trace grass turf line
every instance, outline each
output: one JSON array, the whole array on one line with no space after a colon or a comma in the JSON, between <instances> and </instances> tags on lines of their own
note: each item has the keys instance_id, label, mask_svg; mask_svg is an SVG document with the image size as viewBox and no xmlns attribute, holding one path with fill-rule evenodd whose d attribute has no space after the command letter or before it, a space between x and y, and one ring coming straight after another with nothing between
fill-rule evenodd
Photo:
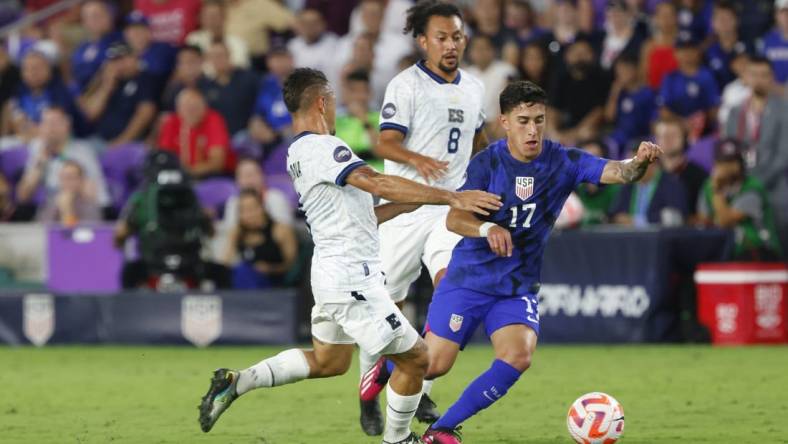
<instances>
[{"instance_id":1,"label":"grass turf line","mask_svg":"<svg viewBox=\"0 0 788 444\"><path fill-rule=\"evenodd\" d=\"M0 443L282 443L369 444L381 442L363 435L358 425L357 364L343 377L254 391L237 400L208 435L199 431L196 406L207 388L212 369L225 366L241 369L275 353L280 349L261 347L214 347L201 350L184 347L50 347L41 349L0 347ZM467 444L571 443L564 424L567 408L576 397L590 391L604 391L616 397L624 406L626 421L623 443L788 443L788 347L719 348L691 346L545 346L538 348L533 366L503 400L465 423L464 433ZM461 354L453 371L434 385L433 396L442 410L454 401L466 384L491 364L492 349L473 346ZM423 426L414 422L414 430L422 432Z\"/></svg>"}]
</instances>

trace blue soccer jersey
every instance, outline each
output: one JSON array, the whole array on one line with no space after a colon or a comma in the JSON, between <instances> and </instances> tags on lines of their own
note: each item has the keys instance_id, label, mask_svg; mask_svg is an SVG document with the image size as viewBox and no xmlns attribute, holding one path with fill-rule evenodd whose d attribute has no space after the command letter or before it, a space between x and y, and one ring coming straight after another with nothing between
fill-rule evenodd
<instances>
[{"instance_id":1,"label":"blue soccer jersey","mask_svg":"<svg viewBox=\"0 0 788 444\"><path fill-rule=\"evenodd\" d=\"M504 138L494 143L471 159L467 172L467 180L459 190L483 190L501 196L503 206L485 219L511 231L513 241L513 253L511 257L498 257L491 250L486 238L463 238L454 249L445 279L455 286L479 291L491 295L503 297L521 296L538 292L543 251L550 232L569 194L582 182L598 183L607 160L596 157L578 149L568 149L553 141L544 140L542 152L536 159L527 163L516 160L511 154Z\"/></svg>"}]
</instances>

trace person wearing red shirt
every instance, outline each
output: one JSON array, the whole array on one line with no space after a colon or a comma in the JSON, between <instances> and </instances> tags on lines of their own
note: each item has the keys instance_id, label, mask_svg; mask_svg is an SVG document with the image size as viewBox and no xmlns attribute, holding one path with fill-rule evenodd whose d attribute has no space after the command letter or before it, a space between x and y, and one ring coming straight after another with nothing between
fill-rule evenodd
<instances>
[{"instance_id":1,"label":"person wearing red shirt","mask_svg":"<svg viewBox=\"0 0 788 444\"><path fill-rule=\"evenodd\" d=\"M179 156L182 166L196 178L200 178L226 172L230 162L230 144L229 135L224 121L221 115L208 107L204 98L198 90L189 88L179 93L176 102L176 113L168 115L165 119L160 132L158 143L160 149L170 151Z\"/></svg>"},{"instance_id":2,"label":"person wearing red shirt","mask_svg":"<svg viewBox=\"0 0 788 444\"><path fill-rule=\"evenodd\" d=\"M201 8L201 0L134 0L134 8L140 12L149 19L154 40L179 46L183 44L187 35L197 29L199 12Z\"/></svg>"}]
</instances>

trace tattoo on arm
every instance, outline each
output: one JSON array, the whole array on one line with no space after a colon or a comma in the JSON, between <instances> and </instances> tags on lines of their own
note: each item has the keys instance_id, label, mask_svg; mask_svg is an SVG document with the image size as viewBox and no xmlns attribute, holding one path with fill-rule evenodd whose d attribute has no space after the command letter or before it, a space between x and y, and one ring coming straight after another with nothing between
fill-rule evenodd
<instances>
[{"instance_id":1,"label":"tattoo on arm","mask_svg":"<svg viewBox=\"0 0 788 444\"><path fill-rule=\"evenodd\" d=\"M615 174L625 183L632 183L637 181L644 176L648 166L648 162L637 162L633 160L623 161L615 162L614 166L615 168Z\"/></svg>"}]
</instances>

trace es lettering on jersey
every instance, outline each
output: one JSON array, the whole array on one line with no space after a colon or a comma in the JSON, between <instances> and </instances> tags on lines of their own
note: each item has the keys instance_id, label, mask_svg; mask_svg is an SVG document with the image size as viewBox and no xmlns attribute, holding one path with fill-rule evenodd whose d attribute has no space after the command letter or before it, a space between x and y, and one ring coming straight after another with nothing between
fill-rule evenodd
<instances>
[{"instance_id":1,"label":"es lettering on jersey","mask_svg":"<svg viewBox=\"0 0 788 444\"><path fill-rule=\"evenodd\" d=\"M455 285L502 297L521 296L538 292L544 247L554 224L569 194L581 183L586 182L598 184L607 160L596 157L578 149L568 149L553 141L544 140L541 154L534 160L526 163L517 160L510 154L505 138L494 143L471 159L467 172L467 179L459 190L482 190L501 196L503 206L485 219L509 230L512 234L513 252L512 257L498 257L491 250L486 238L463 238L453 251L446 278Z\"/></svg>"}]
</instances>

